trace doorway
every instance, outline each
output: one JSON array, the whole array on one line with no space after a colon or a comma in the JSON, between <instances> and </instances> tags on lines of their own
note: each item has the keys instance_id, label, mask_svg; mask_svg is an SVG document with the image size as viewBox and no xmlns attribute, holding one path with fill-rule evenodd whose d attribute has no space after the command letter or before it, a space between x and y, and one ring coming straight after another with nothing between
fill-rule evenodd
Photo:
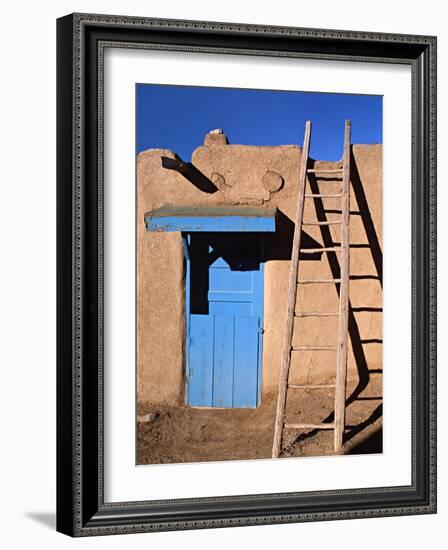
<instances>
[{"instance_id":1,"label":"doorway","mask_svg":"<svg viewBox=\"0 0 448 550\"><path fill-rule=\"evenodd\" d=\"M255 408L260 402L262 350L264 267L262 255L263 235L259 233L229 233L192 233L184 234L187 262L186 293L186 316L187 326L186 359L187 404L197 407Z\"/></svg>"}]
</instances>

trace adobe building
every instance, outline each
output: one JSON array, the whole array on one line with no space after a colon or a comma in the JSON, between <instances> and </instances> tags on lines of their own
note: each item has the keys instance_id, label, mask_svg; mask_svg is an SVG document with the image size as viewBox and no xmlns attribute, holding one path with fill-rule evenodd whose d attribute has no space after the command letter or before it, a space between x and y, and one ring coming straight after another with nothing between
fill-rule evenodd
<instances>
[{"instance_id":1,"label":"adobe building","mask_svg":"<svg viewBox=\"0 0 448 550\"><path fill-rule=\"evenodd\" d=\"M295 145L275 146L232 145L221 131L206 134L203 145L194 150L191 163L183 163L171 150L151 149L138 154L137 163L137 381L138 402L154 405L224 407L254 407L276 397L285 326L289 270L298 190L301 147ZM350 204L350 285L348 383L356 386L366 371L381 373L382 363L382 145L352 145ZM335 353L304 351L292 357L291 382L301 384L333 383L336 376ZM303 344L336 345L338 319L321 317L296 318L295 336ZM300 285L296 311L336 311L339 305L337 284L324 285ZM300 256L299 279L329 279L339 277L337 252L316 252ZM301 246L311 248L334 246L340 242L341 225L306 226ZM341 202L337 197L305 200L304 220L334 220L341 216ZM329 177L316 179L310 174L307 186L314 193L337 192L342 182ZM342 163L315 161L314 168L339 169Z\"/></svg>"}]
</instances>

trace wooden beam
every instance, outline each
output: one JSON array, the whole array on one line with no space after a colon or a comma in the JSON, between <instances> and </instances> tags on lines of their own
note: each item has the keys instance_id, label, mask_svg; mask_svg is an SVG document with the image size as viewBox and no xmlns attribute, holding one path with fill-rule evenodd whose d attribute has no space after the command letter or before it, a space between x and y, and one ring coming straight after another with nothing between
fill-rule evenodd
<instances>
[{"instance_id":1,"label":"wooden beam","mask_svg":"<svg viewBox=\"0 0 448 550\"><path fill-rule=\"evenodd\" d=\"M334 429L334 424L332 423L326 423L322 424L285 424L285 429L308 429L313 430L318 429L316 430Z\"/></svg>"},{"instance_id":2,"label":"wooden beam","mask_svg":"<svg viewBox=\"0 0 448 550\"><path fill-rule=\"evenodd\" d=\"M294 346L290 349L293 351L299 351L310 350L323 351L327 350L328 351L334 351L338 349L337 346L325 345L303 345L301 346Z\"/></svg>"},{"instance_id":3,"label":"wooden beam","mask_svg":"<svg viewBox=\"0 0 448 550\"><path fill-rule=\"evenodd\" d=\"M314 174L317 173L327 174L342 173L343 171L343 169L308 169L307 172L310 173Z\"/></svg>"},{"instance_id":4,"label":"wooden beam","mask_svg":"<svg viewBox=\"0 0 448 550\"><path fill-rule=\"evenodd\" d=\"M327 220L327 221L307 222L303 222L303 224L301 225L308 226L312 226L335 225L339 225L343 222L339 220Z\"/></svg>"},{"instance_id":5,"label":"wooden beam","mask_svg":"<svg viewBox=\"0 0 448 550\"><path fill-rule=\"evenodd\" d=\"M342 205L342 215L341 244L342 252L340 262L341 281L340 290L340 310L338 344L336 379L335 400L335 413L334 448L335 452L339 452L343 444L345 421L345 411L347 364L348 327L349 283L349 240L350 236L349 232L350 216L350 146L351 124L349 120L345 120L345 128L343 162Z\"/></svg>"},{"instance_id":6,"label":"wooden beam","mask_svg":"<svg viewBox=\"0 0 448 550\"><path fill-rule=\"evenodd\" d=\"M340 313L338 312L301 312L295 314L295 317L339 317Z\"/></svg>"},{"instance_id":7,"label":"wooden beam","mask_svg":"<svg viewBox=\"0 0 448 550\"><path fill-rule=\"evenodd\" d=\"M300 252L307 253L331 252L337 252L342 251L342 247L322 247L320 248L311 248L301 249Z\"/></svg>"},{"instance_id":8,"label":"wooden beam","mask_svg":"<svg viewBox=\"0 0 448 550\"><path fill-rule=\"evenodd\" d=\"M316 284L335 283L340 283L342 279L299 279L298 282L300 284Z\"/></svg>"},{"instance_id":9,"label":"wooden beam","mask_svg":"<svg viewBox=\"0 0 448 550\"><path fill-rule=\"evenodd\" d=\"M305 194L305 198L338 198L342 196L342 194L341 193L329 194L315 193Z\"/></svg>"},{"instance_id":10,"label":"wooden beam","mask_svg":"<svg viewBox=\"0 0 448 550\"><path fill-rule=\"evenodd\" d=\"M305 390L316 389L330 389L335 387L335 384L289 384L287 389L301 389Z\"/></svg>"}]
</instances>

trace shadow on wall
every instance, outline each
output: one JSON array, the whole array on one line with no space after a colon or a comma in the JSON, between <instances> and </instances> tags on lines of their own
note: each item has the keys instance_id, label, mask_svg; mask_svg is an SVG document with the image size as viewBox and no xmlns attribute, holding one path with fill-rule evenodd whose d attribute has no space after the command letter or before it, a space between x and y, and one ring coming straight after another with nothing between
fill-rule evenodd
<instances>
[{"instance_id":1,"label":"shadow on wall","mask_svg":"<svg viewBox=\"0 0 448 550\"><path fill-rule=\"evenodd\" d=\"M345 440L346 442L350 441L354 437L376 421L381 418L383 409L383 405L381 403L371 414L367 419L356 426L351 427L348 431L345 436ZM359 444L352 448L354 449L360 445ZM381 448L382 446L382 440L381 442ZM377 430L377 432L381 430ZM378 439L377 437L374 439ZM382 434L382 427L381 432Z\"/></svg>"},{"instance_id":2,"label":"shadow on wall","mask_svg":"<svg viewBox=\"0 0 448 550\"><path fill-rule=\"evenodd\" d=\"M258 233L246 233L243 240L239 233L200 233L191 235L189 250L191 260L190 307L190 313L208 315L209 313L210 268L217 260L222 259L229 267L231 271L257 271L261 262L274 259L290 259L291 255L294 229L294 223L287 217L279 211L277 218L277 230L269 244L262 250ZM308 248L317 248L321 244L304 232L303 241ZM311 254L304 254L303 260L321 260L322 253L318 252Z\"/></svg>"},{"instance_id":3,"label":"shadow on wall","mask_svg":"<svg viewBox=\"0 0 448 550\"><path fill-rule=\"evenodd\" d=\"M265 237L266 249L264 261L275 260L290 260L292 255L292 250L294 231L295 225L293 221L282 212L278 210L276 222L276 229L275 233L267 233ZM303 230L301 244L301 248L321 248L320 243ZM321 261L323 252L315 252L317 253L300 254L299 261Z\"/></svg>"},{"instance_id":4,"label":"shadow on wall","mask_svg":"<svg viewBox=\"0 0 448 550\"><path fill-rule=\"evenodd\" d=\"M169 157L161 156L161 165L166 169L176 171L181 174L198 189L204 193L213 194L219 190L217 186L195 166L190 162L184 162L177 154L175 159Z\"/></svg>"},{"instance_id":5,"label":"shadow on wall","mask_svg":"<svg viewBox=\"0 0 448 550\"><path fill-rule=\"evenodd\" d=\"M376 280L382 286L382 252L354 156L351 150L351 185L359 210L349 212L353 216L360 216L368 241L366 248L370 249L376 273L350 276L350 280L361 280L365 279ZM382 314L382 308L368 307L359 307L353 308L349 302L349 335L358 372L358 383L346 400L346 407L356 401L369 383L371 373L380 371L369 371L363 345L373 342L369 340L362 340L354 312L364 311ZM346 441L382 417L382 405L380 405L368 419L357 426L353 427L345 436ZM327 221L327 213L342 214L341 210L325 209L321 198L314 198L317 221ZM328 252L328 260L333 278L338 279L340 275L340 265L336 252ZM323 246L328 248L338 245L333 240L328 226L320 226ZM382 433L378 433L375 437L371 436L369 445L365 444L363 448L367 446L376 448L363 452L382 452ZM317 180L314 174L309 174L310 189L312 193L320 193ZM303 441L317 434L317 429L297 436L296 442ZM334 411L322 421L325 423L334 421ZM363 451L355 450L363 446L359 445L349 452L355 453ZM338 296L340 292L340 284L335 284ZM375 339L375 343L382 343L381 339Z\"/></svg>"},{"instance_id":6,"label":"shadow on wall","mask_svg":"<svg viewBox=\"0 0 448 550\"><path fill-rule=\"evenodd\" d=\"M350 454L364 454L381 453L383 448L383 431L382 427L380 427L361 442L355 446L350 450Z\"/></svg>"}]
</instances>

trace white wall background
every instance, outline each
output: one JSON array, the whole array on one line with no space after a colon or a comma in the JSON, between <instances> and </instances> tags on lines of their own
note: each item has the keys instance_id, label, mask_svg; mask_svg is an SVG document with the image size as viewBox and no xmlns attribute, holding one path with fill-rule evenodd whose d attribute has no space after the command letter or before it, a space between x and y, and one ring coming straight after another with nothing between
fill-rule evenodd
<instances>
[{"instance_id":1,"label":"white wall background","mask_svg":"<svg viewBox=\"0 0 448 550\"><path fill-rule=\"evenodd\" d=\"M447 72L448 45L443 4L437 1L395 3L383 0L368 4L353 0L316 0L311 4L281 0L268 3L227 0L223 2L172 0L166 3L152 3L141 0L80 0L76 1L60 0L56 3L12 2L3 7L1 42L2 70L0 133L1 144L0 179L1 184L0 247L0 361L2 377L0 400L0 461L1 541L4 548L66 548L70 546L100 548L177 548L270 548L285 544L296 547L335 547L372 549L387 548L396 541L409 550L442 545L437 541L446 539L445 525L448 518L448 475L447 470L448 448L445 430L439 429L439 513L435 516L415 516L394 518L152 534L73 540L54 532L55 485L55 18L75 11L285 25L439 35L439 157L448 149L446 132L448 83ZM445 326L440 316L439 389L439 427L447 423L448 404L441 394L448 386L447 357L443 339ZM448 278L443 241L448 227L441 218L439 230L439 281ZM439 206L448 202L447 187L441 172L439 180ZM446 287L440 287L438 308L442 311L448 306Z\"/></svg>"}]
</instances>

